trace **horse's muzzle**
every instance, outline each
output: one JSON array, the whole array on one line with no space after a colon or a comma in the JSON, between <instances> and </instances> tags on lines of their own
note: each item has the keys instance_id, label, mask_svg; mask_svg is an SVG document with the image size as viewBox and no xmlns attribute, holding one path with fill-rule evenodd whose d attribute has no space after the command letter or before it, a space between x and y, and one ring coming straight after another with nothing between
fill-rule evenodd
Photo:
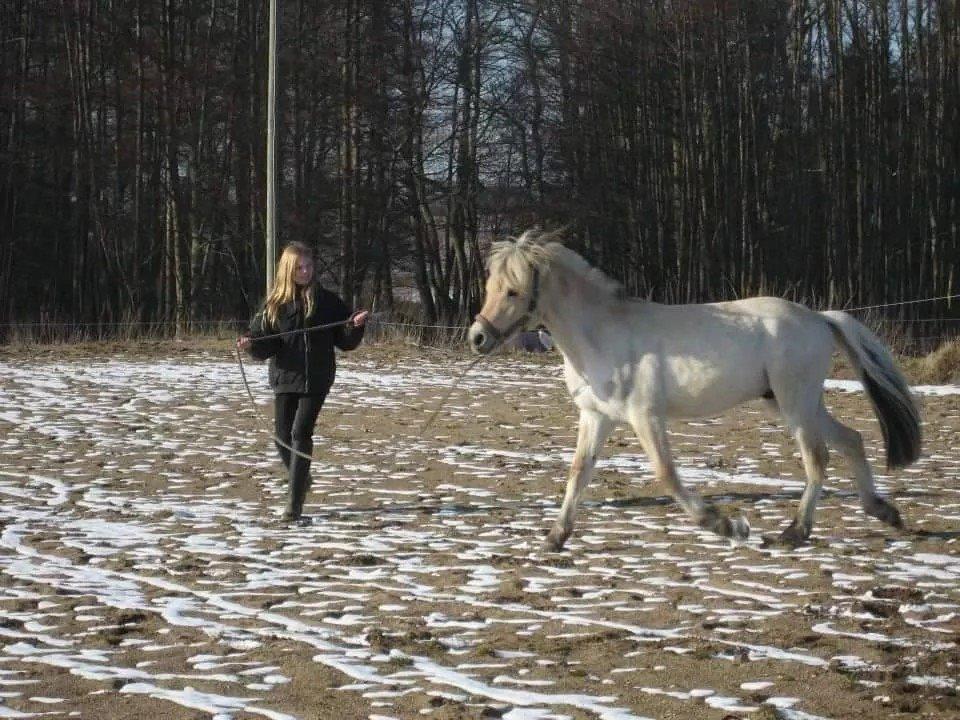
<instances>
[{"instance_id":1,"label":"horse's muzzle","mask_svg":"<svg viewBox=\"0 0 960 720\"><path fill-rule=\"evenodd\" d=\"M487 354L495 348L498 342L496 334L489 329L479 318L469 328L467 339L470 347L474 353L481 355Z\"/></svg>"}]
</instances>

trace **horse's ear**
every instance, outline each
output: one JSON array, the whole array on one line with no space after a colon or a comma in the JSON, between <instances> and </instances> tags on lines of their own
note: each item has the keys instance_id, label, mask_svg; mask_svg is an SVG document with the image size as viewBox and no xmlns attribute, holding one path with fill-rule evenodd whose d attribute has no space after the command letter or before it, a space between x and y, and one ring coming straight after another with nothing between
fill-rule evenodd
<instances>
[{"instance_id":1,"label":"horse's ear","mask_svg":"<svg viewBox=\"0 0 960 720\"><path fill-rule=\"evenodd\" d=\"M565 224L549 231L544 231L539 234L538 241L540 244L555 243L565 245L569 228L569 224Z\"/></svg>"},{"instance_id":2,"label":"horse's ear","mask_svg":"<svg viewBox=\"0 0 960 720\"><path fill-rule=\"evenodd\" d=\"M520 235L514 238L509 238L517 244L525 244L529 243L532 244L538 241L540 231L538 226L533 226L523 231Z\"/></svg>"},{"instance_id":3,"label":"horse's ear","mask_svg":"<svg viewBox=\"0 0 960 720\"><path fill-rule=\"evenodd\" d=\"M556 243L563 244L566 236L569 225L564 225L549 231L545 230L539 225L534 225L526 230L514 239L516 243L543 246L549 243Z\"/></svg>"}]
</instances>

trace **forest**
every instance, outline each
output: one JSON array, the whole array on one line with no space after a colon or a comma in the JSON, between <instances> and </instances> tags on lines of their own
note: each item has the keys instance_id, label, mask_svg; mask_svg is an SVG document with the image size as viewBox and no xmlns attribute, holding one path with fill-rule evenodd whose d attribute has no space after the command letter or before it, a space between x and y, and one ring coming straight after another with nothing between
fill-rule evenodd
<instances>
[{"instance_id":1,"label":"forest","mask_svg":"<svg viewBox=\"0 0 960 720\"><path fill-rule=\"evenodd\" d=\"M917 336L957 331L960 301L912 302L960 293L960 10L953 0L397 0L279 0L278 245L298 239L317 246L323 282L349 301L422 323L461 325L479 309L488 243L535 225L566 228L571 245L624 284L631 295L665 302L707 302L768 293L831 309L900 303L882 311ZM246 320L264 296L268 2L247 0L0 0L0 323L168 323L180 328L211 320Z\"/></svg>"}]
</instances>

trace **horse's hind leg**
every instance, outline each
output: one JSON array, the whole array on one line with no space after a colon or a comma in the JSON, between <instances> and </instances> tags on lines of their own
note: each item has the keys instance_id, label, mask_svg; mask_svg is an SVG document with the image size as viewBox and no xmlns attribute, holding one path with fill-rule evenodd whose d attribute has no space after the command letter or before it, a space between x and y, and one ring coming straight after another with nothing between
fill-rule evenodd
<instances>
[{"instance_id":1,"label":"horse's hind leg","mask_svg":"<svg viewBox=\"0 0 960 720\"><path fill-rule=\"evenodd\" d=\"M644 450L652 462L657 479L667 485L671 494L683 508L697 523L701 528L710 530L722 536L743 539L749 536L749 525L741 516L733 520L723 515L711 504L705 503L699 495L685 487L679 478L672 460L665 426L661 418L646 415L633 418L631 423Z\"/></svg>"},{"instance_id":2,"label":"horse's hind leg","mask_svg":"<svg viewBox=\"0 0 960 720\"><path fill-rule=\"evenodd\" d=\"M828 456L827 448L817 428L806 424L795 431L795 436L799 446L807 481L795 519L781 535L781 541L791 545L800 545L808 539L812 529L815 507L822 490Z\"/></svg>"},{"instance_id":3,"label":"horse's hind leg","mask_svg":"<svg viewBox=\"0 0 960 720\"><path fill-rule=\"evenodd\" d=\"M826 441L846 458L852 466L862 506L866 514L876 518L887 524L902 529L903 525L898 509L891 503L877 494L871 470L866 458L862 437L859 432L841 423L834 418L823 407L822 412Z\"/></svg>"},{"instance_id":4,"label":"horse's hind leg","mask_svg":"<svg viewBox=\"0 0 960 720\"><path fill-rule=\"evenodd\" d=\"M579 499L583 490L590 481L600 448L612 429L613 423L606 417L593 411L581 410L579 421L577 446L569 474L565 495L557 521L545 540L544 548L549 551L559 551L572 533Z\"/></svg>"}]
</instances>

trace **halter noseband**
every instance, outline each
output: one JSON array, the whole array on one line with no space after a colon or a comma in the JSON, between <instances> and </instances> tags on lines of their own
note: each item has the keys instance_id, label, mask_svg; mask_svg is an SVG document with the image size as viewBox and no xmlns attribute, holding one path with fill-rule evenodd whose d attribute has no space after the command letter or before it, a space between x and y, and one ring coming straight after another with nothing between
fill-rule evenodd
<instances>
[{"instance_id":1,"label":"halter noseband","mask_svg":"<svg viewBox=\"0 0 960 720\"><path fill-rule=\"evenodd\" d=\"M502 331L498 330L491 322L480 313L475 316L475 321L479 323L483 327L485 332L492 337L497 345L514 334L517 330L526 325L535 311L539 300L540 280L540 273L538 268L534 267L531 297L526 312L506 329Z\"/></svg>"}]
</instances>

